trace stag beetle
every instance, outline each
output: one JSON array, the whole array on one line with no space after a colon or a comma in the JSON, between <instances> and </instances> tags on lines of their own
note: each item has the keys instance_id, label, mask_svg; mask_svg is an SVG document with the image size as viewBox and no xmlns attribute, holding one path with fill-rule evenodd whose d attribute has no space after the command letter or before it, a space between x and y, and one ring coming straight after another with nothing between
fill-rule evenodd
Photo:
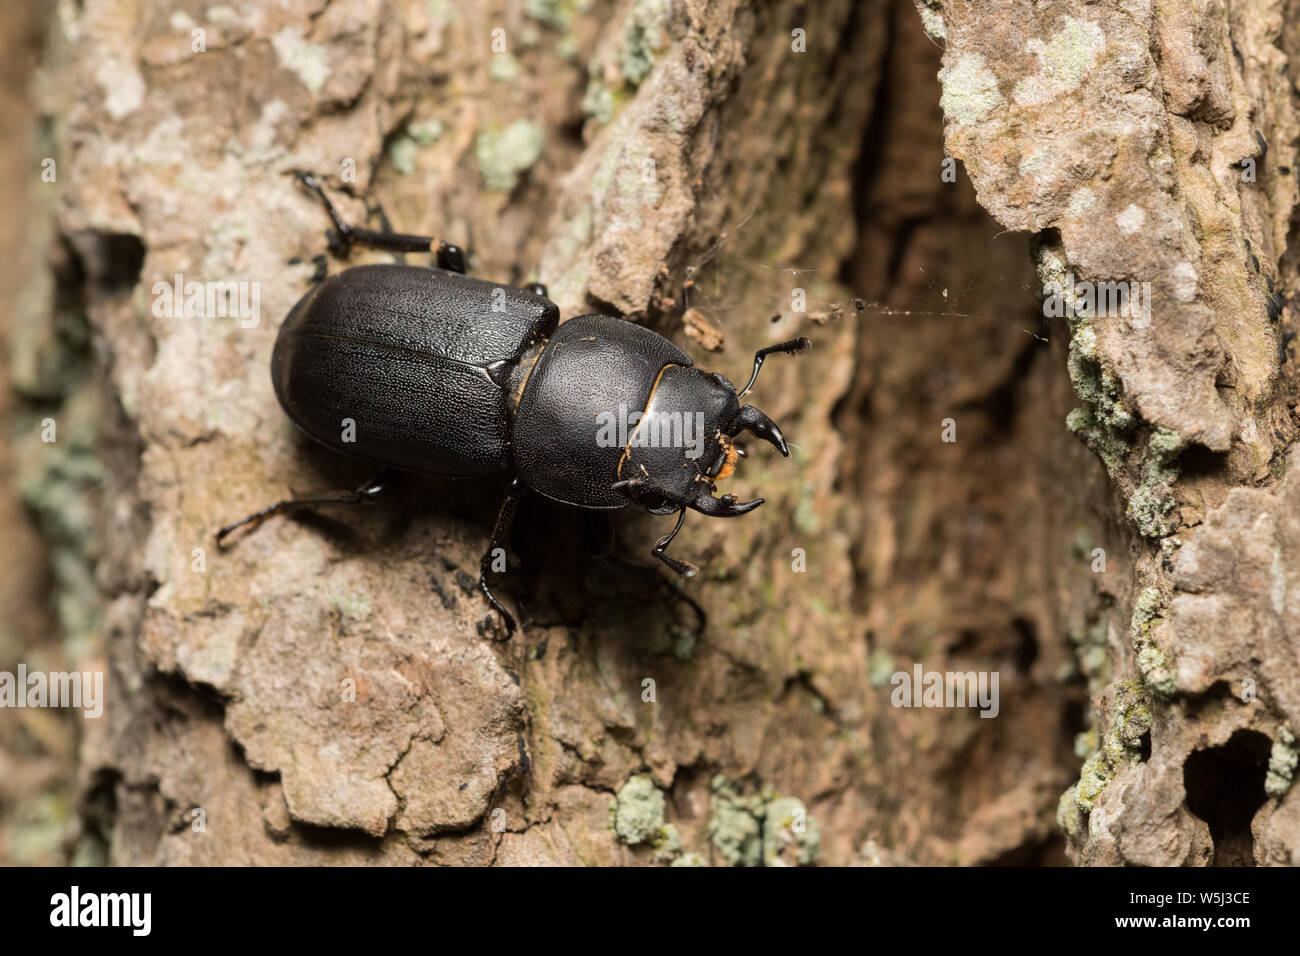
<instances>
[{"instance_id":1,"label":"stag beetle","mask_svg":"<svg viewBox=\"0 0 1300 956\"><path fill-rule=\"evenodd\" d=\"M749 382L739 393L724 375L697 369L685 351L647 328L607 315L583 315L560 324L559 310L539 284L518 288L467 277L463 250L436 238L357 228L344 222L314 175L298 171L295 176L321 199L333 222L328 248L342 257L354 243L398 253L433 252L438 268L392 264L351 267L317 284L295 305L279 329L271 360L273 390L288 417L308 436L333 450L381 465L384 470L354 490L281 501L218 530L218 544L237 529L292 510L322 505L358 505L375 501L399 471L458 477L512 476L480 569L479 588L512 635L516 623L487 586L492 556L503 544L524 490L584 509L618 509L634 503L657 515L678 514L676 526L656 543L651 553L675 572L690 578L698 569L665 553L681 526L688 508L713 517L737 517L756 509L764 499L739 502L730 494L714 497L715 483L729 476L743 452L732 439L744 429L790 454L778 426L754 406L740 406L769 353L800 353L810 346L804 337L758 350ZM350 441L343 437L348 419L356 429Z\"/></svg>"}]
</instances>

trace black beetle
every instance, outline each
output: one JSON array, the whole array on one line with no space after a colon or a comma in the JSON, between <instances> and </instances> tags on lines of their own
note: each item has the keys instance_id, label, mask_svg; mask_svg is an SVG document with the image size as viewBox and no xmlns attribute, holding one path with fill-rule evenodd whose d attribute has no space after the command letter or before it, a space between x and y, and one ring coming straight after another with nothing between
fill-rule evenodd
<instances>
[{"instance_id":1,"label":"black beetle","mask_svg":"<svg viewBox=\"0 0 1300 956\"><path fill-rule=\"evenodd\" d=\"M697 568L665 553L690 508L713 517L742 516L764 502L714 496L715 482L731 474L740 451L732 438L745 429L790 454L779 428L758 409L738 402L752 387L767 354L807 350L806 337L758 350L749 382L739 393L724 376L695 368L691 358L672 342L648 329L608 315L583 315L560 324L558 308L540 285L518 288L467 277L462 249L434 238L356 228L345 224L313 175L299 172L297 177L321 198L334 223L329 250L342 256L354 242L394 252L433 252L438 269L395 264L352 267L315 285L294 307L279 329L271 360L273 388L287 415L304 433L332 450L383 465L384 471L355 490L282 501L219 529L218 543L236 529L297 508L372 502L382 493L395 471L462 477L513 475L480 569L479 587L513 634L515 622L486 584L494 550L501 547L524 489L585 509L618 509L634 503L654 514L678 514L673 530L657 542L651 553L680 575L693 576Z\"/></svg>"}]
</instances>

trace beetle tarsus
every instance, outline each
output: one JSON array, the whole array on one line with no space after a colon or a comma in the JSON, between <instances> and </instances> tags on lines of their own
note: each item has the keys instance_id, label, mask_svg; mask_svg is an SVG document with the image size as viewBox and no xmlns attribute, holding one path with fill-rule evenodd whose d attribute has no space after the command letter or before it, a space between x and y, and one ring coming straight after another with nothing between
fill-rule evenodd
<instances>
[{"instance_id":1,"label":"beetle tarsus","mask_svg":"<svg viewBox=\"0 0 1300 956\"><path fill-rule=\"evenodd\" d=\"M690 563L673 558L665 553L667 547L682 527L686 513L684 508L678 512L678 519L672 531L660 539L651 551L653 555L680 576L688 578L693 577L698 573L699 568Z\"/></svg>"}]
</instances>

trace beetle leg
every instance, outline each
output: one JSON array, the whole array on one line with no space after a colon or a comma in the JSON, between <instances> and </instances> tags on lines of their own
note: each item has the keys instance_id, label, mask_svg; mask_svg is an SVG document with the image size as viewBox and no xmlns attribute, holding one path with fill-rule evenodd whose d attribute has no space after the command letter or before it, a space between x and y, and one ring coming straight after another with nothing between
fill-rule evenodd
<instances>
[{"instance_id":1,"label":"beetle leg","mask_svg":"<svg viewBox=\"0 0 1300 956\"><path fill-rule=\"evenodd\" d=\"M215 535L219 548L232 532L244 526L256 527L269 518L303 509L327 505L358 506L372 503L388 488L396 474L395 469L386 469L351 491L341 491L306 497L297 497L280 501L221 528Z\"/></svg>"},{"instance_id":2,"label":"beetle leg","mask_svg":"<svg viewBox=\"0 0 1300 956\"><path fill-rule=\"evenodd\" d=\"M322 201L335 227L329 235L329 251L340 257L346 256L352 245L356 243L395 253L409 253L430 252L434 254L438 268L462 274L466 272L465 252L460 247L432 237L386 231L379 232L350 225L344 221L326 194L319 180L309 172L299 170L295 172L296 178Z\"/></svg>"},{"instance_id":3,"label":"beetle leg","mask_svg":"<svg viewBox=\"0 0 1300 956\"><path fill-rule=\"evenodd\" d=\"M369 204L369 212L377 218L382 232L387 234L394 231L392 227L391 222L383 206L377 199ZM395 253L398 263L405 264L405 252L399 252Z\"/></svg>"},{"instance_id":4,"label":"beetle leg","mask_svg":"<svg viewBox=\"0 0 1300 956\"><path fill-rule=\"evenodd\" d=\"M652 550L652 554L680 576L689 578L694 576L698 573L698 569L695 565L671 557L665 553L668 546L680 530L683 524L685 516L685 508L678 511L678 519L672 531L660 539Z\"/></svg>"},{"instance_id":5,"label":"beetle leg","mask_svg":"<svg viewBox=\"0 0 1300 956\"><path fill-rule=\"evenodd\" d=\"M509 530L514 518L518 503L522 496L523 484L517 476L511 482L507 489L506 496L500 508L488 547L481 560L479 585L482 592L491 606L502 618L507 630L505 640L509 640L516 628L516 623L513 617L501 604L492 592L488 584L487 575L491 569L494 553L498 548L504 549Z\"/></svg>"}]
</instances>

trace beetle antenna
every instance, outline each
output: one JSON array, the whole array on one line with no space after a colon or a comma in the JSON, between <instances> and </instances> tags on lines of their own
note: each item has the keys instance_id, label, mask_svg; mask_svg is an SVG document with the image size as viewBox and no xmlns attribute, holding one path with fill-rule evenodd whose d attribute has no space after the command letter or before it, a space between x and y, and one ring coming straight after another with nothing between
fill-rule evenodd
<instances>
[{"instance_id":1,"label":"beetle antenna","mask_svg":"<svg viewBox=\"0 0 1300 956\"><path fill-rule=\"evenodd\" d=\"M796 354L808 350L811 344L809 339L805 337L800 337L795 339L761 349L755 352L753 372L747 385L737 396L738 400L744 397L753 387L766 357L771 354L776 353Z\"/></svg>"}]
</instances>

